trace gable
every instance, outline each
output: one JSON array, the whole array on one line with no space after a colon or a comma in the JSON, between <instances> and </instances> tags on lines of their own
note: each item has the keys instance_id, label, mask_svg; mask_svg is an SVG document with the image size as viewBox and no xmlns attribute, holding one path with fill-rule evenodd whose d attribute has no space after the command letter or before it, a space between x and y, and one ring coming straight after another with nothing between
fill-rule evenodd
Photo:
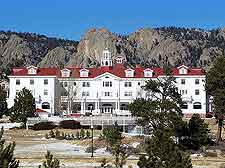
<instances>
[{"instance_id":1,"label":"gable","mask_svg":"<svg viewBox=\"0 0 225 168\"><path fill-rule=\"evenodd\" d=\"M66 69L61 70L61 76L64 77L70 77L71 71L69 69L65 68Z\"/></svg>"},{"instance_id":2,"label":"gable","mask_svg":"<svg viewBox=\"0 0 225 168\"><path fill-rule=\"evenodd\" d=\"M27 67L27 74L32 75L36 75L37 74L37 70L38 68L32 65L32 66Z\"/></svg>"}]
</instances>

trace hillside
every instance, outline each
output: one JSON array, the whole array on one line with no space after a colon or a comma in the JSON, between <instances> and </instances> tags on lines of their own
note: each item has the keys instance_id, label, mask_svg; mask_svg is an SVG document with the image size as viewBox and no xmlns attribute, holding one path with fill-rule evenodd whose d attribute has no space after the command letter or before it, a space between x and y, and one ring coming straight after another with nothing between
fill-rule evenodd
<instances>
[{"instance_id":1,"label":"hillside","mask_svg":"<svg viewBox=\"0 0 225 168\"><path fill-rule=\"evenodd\" d=\"M213 60L218 56L224 54L225 46L225 28L206 31L201 29L191 29L172 27L153 28L148 28L140 29L135 32L125 35L119 35L111 32L104 28L98 29L93 28L87 31L83 36L80 41L76 41L53 38L48 37L43 35L39 35L32 33L0 32L0 68L9 71L9 68L15 66L26 66L31 64L41 66L39 67L56 66L62 67L67 65L74 66L87 66L91 67L99 65L102 50L107 47L112 52L113 58L119 54L124 56L131 67L137 64L144 66L162 66L166 63L172 66L176 66L182 63L193 66L197 66L208 67Z\"/></svg>"}]
</instances>

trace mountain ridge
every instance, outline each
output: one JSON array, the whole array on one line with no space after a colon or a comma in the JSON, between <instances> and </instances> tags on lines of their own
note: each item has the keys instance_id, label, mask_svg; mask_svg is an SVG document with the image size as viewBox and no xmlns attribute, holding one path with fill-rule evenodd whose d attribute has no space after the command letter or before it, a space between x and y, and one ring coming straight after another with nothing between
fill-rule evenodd
<instances>
[{"instance_id":1,"label":"mountain ridge","mask_svg":"<svg viewBox=\"0 0 225 168\"><path fill-rule=\"evenodd\" d=\"M9 72L11 67L20 66L36 65L42 67L57 66L61 67L68 66L97 67L99 64L101 57L102 49L109 48L112 53L113 60L118 55L123 55L127 61L127 64L132 67L138 64L144 67L161 67L166 64L172 66L176 66L183 63L189 66L197 67L198 66L206 68L210 66L213 61L217 56L224 55L225 45L225 27L211 30L206 30L194 28L164 27L159 28L142 28L126 35L122 35L111 32L105 28L94 28L90 29L81 37L80 41L61 39L33 33L24 33L0 31L0 66L1 70Z\"/></svg>"}]
</instances>

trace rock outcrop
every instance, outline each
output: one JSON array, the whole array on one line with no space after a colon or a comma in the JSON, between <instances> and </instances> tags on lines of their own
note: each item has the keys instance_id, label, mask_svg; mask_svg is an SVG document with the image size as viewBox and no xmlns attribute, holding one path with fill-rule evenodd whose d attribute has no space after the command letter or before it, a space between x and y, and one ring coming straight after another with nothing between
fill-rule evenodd
<instances>
[{"instance_id":1,"label":"rock outcrop","mask_svg":"<svg viewBox=\"0 0 225 168\"><path fill-rule=\"evenodd\" d=\"M182 63L192 66L196 66L209 67L211 63L216 57L224 54L225 46L225 28L212 30L208 31L200 29L191 29L171 27L153 28L152 29L148 28L140 29L133 33L126 35L119 35L111 32L104 28L98 29L94 28L87 31L83 36L79 42L75 41L52 38L49 38L45 36L28 33L0 32L0 69L6 69L15 66L37 65L41 67L56 66L76 66L91 67L98 66L101 58L102 50L108 48L112 53L113 58L120 54L126 56L127 65L132 67L138 64L145 66L163 66L164 64L168 64L172 66L176 66Z\"/></svg>"}]
</instances>

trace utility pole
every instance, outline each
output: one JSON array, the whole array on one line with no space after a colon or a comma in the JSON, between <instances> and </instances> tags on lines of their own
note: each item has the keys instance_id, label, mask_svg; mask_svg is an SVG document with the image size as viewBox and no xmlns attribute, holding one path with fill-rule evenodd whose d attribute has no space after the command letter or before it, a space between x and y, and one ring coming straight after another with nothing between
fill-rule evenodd
<instances>
[{"instance_id":1,"label":"utility pole","mask_svg":"<svg viewBox=\"0 0 225 168\"><path fill-rule=\"evenodd\" d=\"M94 146L93 135L93 120L92 116L93 118L92 111L92 106L91 108L91 127L92 141L92 152L91 157L93 157L94 150Z\"/></svg>"}]
</instances>

